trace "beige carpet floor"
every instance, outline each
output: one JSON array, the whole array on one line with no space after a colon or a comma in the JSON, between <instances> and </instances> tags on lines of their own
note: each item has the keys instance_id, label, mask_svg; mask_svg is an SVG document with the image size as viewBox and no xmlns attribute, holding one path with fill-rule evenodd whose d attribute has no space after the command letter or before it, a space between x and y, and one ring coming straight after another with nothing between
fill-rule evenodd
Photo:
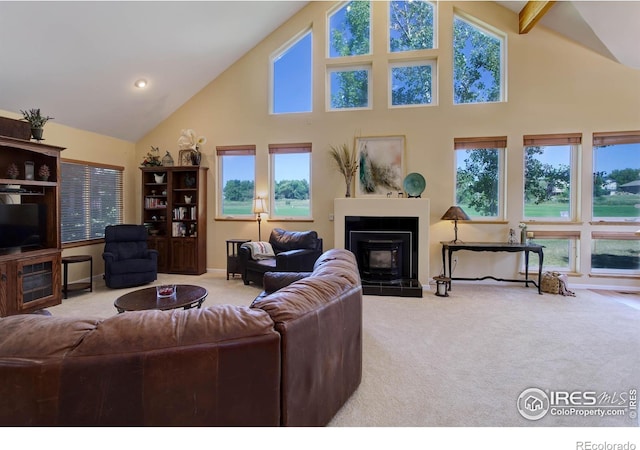
<instances>
[{"instance_id":1,"label":"beige carpet floor","mask_svg":"<svg viewBox=\"0 0 640 450\"><path fill-rule=\"evenodd\" d=\"M602 294L578 289L576 297L564 297L550 294L538 295L536 289L508 283L478 284L457 283L449 297L443 298L426 292L423 298L364 296L363 380L358 390L329 424L338 427L485 427L558 426L597 427L638 426L638 420L625 415L620 417L546 416L536 422L521 417L516 407L518 397L523 390L534 387L546 391L591 391L612 396L640 387L640 310ZM210 291L204 306L222 303L248 305L261 290L254 285L246 286L237 278L227 281L222 273L211 273L196 277L161 274L159 281L202 285ZM96 281L93 293L74 293L60 305L48 309L54 316L80 316L107 317L116 313L113 302L118 296L133 289L108 290L102 281Z\"/></svg>"}]
</instances>

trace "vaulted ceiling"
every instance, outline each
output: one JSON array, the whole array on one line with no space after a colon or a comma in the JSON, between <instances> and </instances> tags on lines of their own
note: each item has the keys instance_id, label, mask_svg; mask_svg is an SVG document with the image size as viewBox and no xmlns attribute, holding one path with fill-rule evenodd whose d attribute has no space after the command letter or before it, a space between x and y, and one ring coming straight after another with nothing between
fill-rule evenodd
<instances>
[{"instance_id":1,"label":"vaulted ceiling","mask_svg":"<svg viewBox=\"0 0 640 450\"><path fill-rule=\"evenodd\" d=\"M205 1L81 2L34 1L18 2L0 1L0 109L14 112L39 106L44 114L52 115L58 123L134 142L138 140L309 2L302 1ZM637 50L640 18L640 2L556 2L536 26L546 26L620 63L640 69L640 54ZM526 2L497 2L517 13ZM142 91L133 86L139 77L148 80L148 87Z\"/></svg>"}]
</instances>

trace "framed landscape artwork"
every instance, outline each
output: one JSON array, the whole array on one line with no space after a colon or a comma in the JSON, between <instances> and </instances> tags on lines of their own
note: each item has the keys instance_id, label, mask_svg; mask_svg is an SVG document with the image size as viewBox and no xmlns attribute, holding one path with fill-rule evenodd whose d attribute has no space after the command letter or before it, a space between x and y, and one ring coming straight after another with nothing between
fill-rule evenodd
<instances>
[{"instance_id":1,"label":"framed landscape artwork","mask_svg":"<svg viewBox=\"0 0 640 450\"><path fill-rule=\"evenodd\" d=\"M384 136L382 137L356 137L356 144L359 166L356 178L356 197L374 196L379 197L387 197L390 192L393 197L403 190L403 180L405 171L404 164L405 136Z\"/></svg>"}]
</instances>

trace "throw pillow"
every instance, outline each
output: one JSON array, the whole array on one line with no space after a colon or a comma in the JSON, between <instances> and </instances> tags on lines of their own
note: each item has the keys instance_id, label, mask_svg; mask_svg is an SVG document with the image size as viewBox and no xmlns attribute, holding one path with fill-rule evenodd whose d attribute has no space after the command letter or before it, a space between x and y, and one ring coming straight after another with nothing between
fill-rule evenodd
<instances>
[{"instance_id":1,"label":"throw pillow","mask_svg":"<svg viewBox=\"0 0 640 450\"><path fill-rule=\"evenodd\" d=\"M261 260L265 259L274 258L275 254L272 247L270 243L266 242L249 242L242 244L242 247L249 249L250 253L252 259L257 260Z\"/></svg>"}]
</instances>

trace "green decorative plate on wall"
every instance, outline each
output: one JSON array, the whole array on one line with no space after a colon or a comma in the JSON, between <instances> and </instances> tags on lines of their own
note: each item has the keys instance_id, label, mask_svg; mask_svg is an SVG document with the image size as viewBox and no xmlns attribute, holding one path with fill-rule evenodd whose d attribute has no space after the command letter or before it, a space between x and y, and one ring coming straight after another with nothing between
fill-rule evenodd
<instances>
[{"instance_id":1,"label":"green decorative plate on wall","mask_svg":"<svg viewBox=\"0 0 640 450\"><path fill-rule=\"evenodd\" d=\"M405 191L409 197L420 197L421 193L425 190L426 184L425 178L421 174L417 173L409 173L404 179L403 183L403 187Z\"/></svg>"}]
</instances>

